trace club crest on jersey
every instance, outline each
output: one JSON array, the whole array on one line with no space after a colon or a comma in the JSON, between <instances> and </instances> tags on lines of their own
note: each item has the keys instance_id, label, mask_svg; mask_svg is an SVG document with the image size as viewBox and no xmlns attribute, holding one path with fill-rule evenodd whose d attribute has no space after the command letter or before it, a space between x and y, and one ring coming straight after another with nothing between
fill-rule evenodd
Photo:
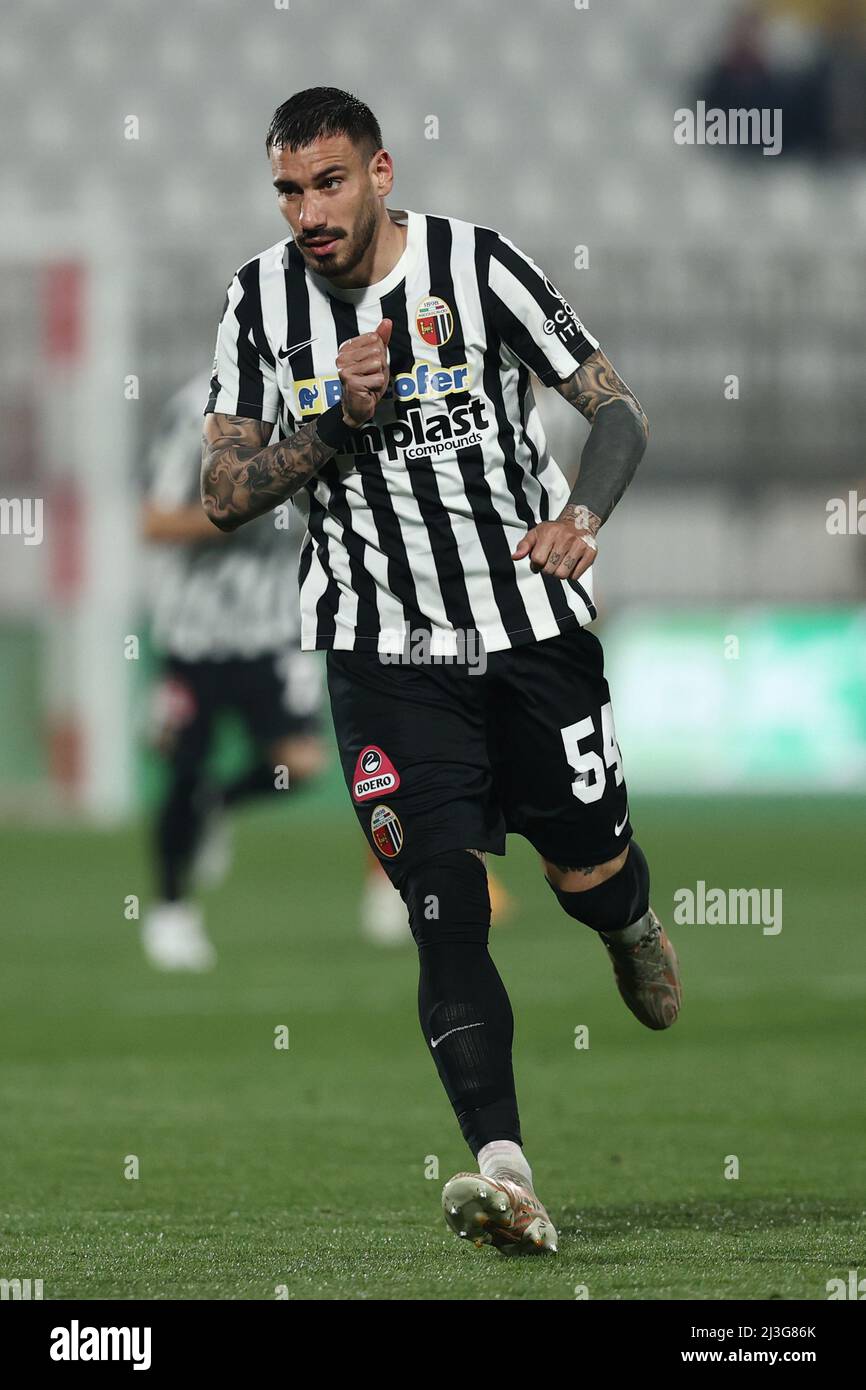
<instances>
[{"instance_id":1,"label":"club crest on jersey","mask_svg":"<svg viewBox=\"0 0 866 1390\"><path fill-rule=\"evenodd\" d=\"M370 745L363 748L357 760L353 777L353 798L359 803L395 790L400 786L400 778L390 759L378 746Z\"/></svg>"},{"instance_id":2,"label":"club crest on jersey","mask_svg":"<svg viewBox=\"0 0 866 1390\"><path fill-rule=\"evenodd\" d=\"M372 838L377 849L384 858L395 858L399 853L403 844L403 830L398 817L391 807L381 804L374 808L370 822Z\"/></svg>"},{"instance_id":3,"label":"club crest on jersey","mask_svg":"<svg viewBox=\"0 0 866 1390\"><path fill-rule=\"evenodd\" d=\"M416 310L415 321L418 334L429 345L439 347L446 343L452 335L454 324L454 318L448 303L438 296L430 295L421 300Z\"/></svg>"}]
</instances>

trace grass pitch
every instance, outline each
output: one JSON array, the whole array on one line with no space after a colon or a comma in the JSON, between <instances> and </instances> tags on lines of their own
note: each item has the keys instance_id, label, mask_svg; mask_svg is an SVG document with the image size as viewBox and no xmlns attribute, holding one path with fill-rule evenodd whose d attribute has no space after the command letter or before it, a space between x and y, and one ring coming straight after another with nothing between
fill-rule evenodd
<instances>
[{"instance_id":1,"label":"grass pitch","mask_svg":"<svg viewBox=\"0 0 866 1390\"><path fill-rule=\"evenodd\" d=\"M783 888L783 930L769 937L756 925L671 927L685 976L684 1014L666 1035L643 1030L619 1001L605 953L589 932L560 913L527 846L515 839L497 869L520 906L514 921L494 931L494 951L517 1015L516 1070L527 1154L561 1238L557 1259L513 1261L455 1240L439 1216L440 1187L469 1160L417 1027L415 950L379 951L361 942L355 924L363 845L348 804L338 813L299 800L276 813L250 811L237 819L237 865L224 887L204 900L221 961L209 977L163 977L146 968L123 900L149 892L144 833L2 831L3 910L0 1277L43 1279L45 1298L272 1299L285 1287L290 1298L403 1299L597 1299L826 1298L826 1281L866 1267L861 1030L866 984L860 863L864 804L860 801L636 802L633 821L653 868L653 903L670 927L674 889L696 885ZM589 1049L574 1048L577 1026L589 1027ZM280 1025L289 1029L288 1050L273 1046Z\"/></svg>"}]
</instances>

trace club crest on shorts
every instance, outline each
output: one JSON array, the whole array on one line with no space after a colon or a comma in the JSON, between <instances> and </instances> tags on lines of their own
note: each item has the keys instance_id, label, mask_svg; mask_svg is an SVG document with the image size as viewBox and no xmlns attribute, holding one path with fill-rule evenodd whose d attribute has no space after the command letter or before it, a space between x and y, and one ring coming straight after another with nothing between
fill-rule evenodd
<instances>
[{"instance_id":1,"label":"club crest on shorts","mask_svg":"<svg viewBox=\"0 0 866 1390\"><path fill-rule=\"evenodd\" d=\"M353 777L352 796L359 803L395 790L400 786L400 777L387 755L377 745L368 745L362 749L357 760Z\"/></svg>"},{"instance_id":2,"label":"club crest on shorts","mask_svg":"<svg viewBox=\"0 0 866 1390\"><path fill-rule=\"evenodd\" d=\"M416 310L415 321L418 334L430 346L441 346L449 340L453 332L454 318L451 310L446 301L435 295L430 295L421 300Z\"/></svg>"},{"instance_id":3,"label":"club crest on shorts","mask_svg":"<svg viewBox=\"0 0 866 1390\"><path fill-rule=\"evenodd\" d=\"M403 844L403 830L398 817L391 807L380 803L373 810L370 823L373 841L380 854L389 859L398 856Z\"/></svg>"}]
</instances>

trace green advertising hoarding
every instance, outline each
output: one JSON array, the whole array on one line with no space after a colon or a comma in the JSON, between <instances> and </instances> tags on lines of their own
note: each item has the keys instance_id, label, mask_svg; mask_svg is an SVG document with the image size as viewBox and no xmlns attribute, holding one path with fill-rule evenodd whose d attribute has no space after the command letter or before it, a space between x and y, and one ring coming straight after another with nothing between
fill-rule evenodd
<instances>
[{"instance_id":1,"label":"green advertising hoarding","mask_svg":"<svg viewBox=\"0 0 866 1390\"><path fill-rule=\"evenodd\" d=\"M665 612L656 608L634 608L606 622L601 632L617 730L628 785L636 791L785 792L807 796L816 791L866 790L866 608L745 607Z\"/></svg>"}]
</instances>

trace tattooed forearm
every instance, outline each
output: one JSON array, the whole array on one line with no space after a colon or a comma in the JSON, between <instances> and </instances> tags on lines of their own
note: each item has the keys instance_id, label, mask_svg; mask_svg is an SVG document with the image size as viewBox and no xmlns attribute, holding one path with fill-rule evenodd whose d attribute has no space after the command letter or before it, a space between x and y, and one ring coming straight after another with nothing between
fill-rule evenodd
<instances>
[{"instance_id":1,"label":"tattooed forearm","mask_svg":"<svg viewBox=\"0 0 866 1390\"><path fill-rule=\"evenodd\" d=\"M601 351L597 349L570 378L556 388L591 424L591 431L582 453L579 476L570 496L566 513L582 519L593 534L608 517L631 481L646 447L648 436L648 421L638 401Z\"/></svg>"},{"instance_id":2,"label":"tattooed forearm","mask_svg":"<svg viewBox=\"0 0 866 1390\"><path fill-rule=\"evenodd\" d=\"M220 530L229 531L272 509L295 494L338 451L318 437L316 421L302 425L288 438L270 445L265 444L273 429L269 423L219 414L208 414L205 419L202 447L201 495L205 513Z\"/></svg>"},{"instance_id":3,"label":"tattooed forearm","mask_svg":"<svg viewBox=\"0 0 866 1390\"><path fill-rule=\"evenodd\" d=\"M569 506L587 508L597 519L599 526L607 519L631 481L646 447L646 434L642 419L628 401L620 399L599 410L582 454L579 475L569 499Z\"/></svg>"}]
</instances>

